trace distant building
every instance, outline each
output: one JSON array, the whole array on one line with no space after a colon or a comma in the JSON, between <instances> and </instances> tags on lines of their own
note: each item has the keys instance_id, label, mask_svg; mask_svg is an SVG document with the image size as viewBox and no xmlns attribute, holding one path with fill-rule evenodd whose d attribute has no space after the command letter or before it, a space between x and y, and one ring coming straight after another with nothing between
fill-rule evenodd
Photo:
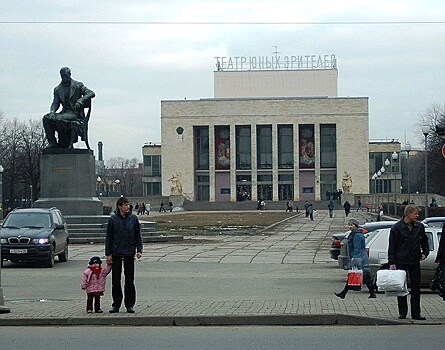
<instances>
[{"instance_id":1,"label":"distant building","mask_svg":"<svg viewBox=\"0 0 445 350\"><path fill-rule=\"evenodd\" d=\"M336 62L321 69L308 68L300 69L241 70L219 64L214 74L214 99L161 101L161 125L162 155L161 174L147 176L145 156L161 156L149 147L143 147L144 161L144 191L158 186L150 183L161 183L161 193L165 196L170 195L172 189L170 181L173 176L180 175L182 194L190 201L232 202L246 200L315 200L326 199L328 193L341 188L343 174L346 170L352 175L352 193L369 193L369 133L368 97L337 97L337 73Z\"/></svg>"},{"instance_id":2,"label":"distant building","mask_svg":"<svg viewBox=\"0 0 445 350\"><path fill-rule=\"evenodd\" d=\"M144 145L142 149L143 159L142 186L143 184L143 196L157 196L161 195L161 144L149 143Z\"/></svg>"}]
</instances>

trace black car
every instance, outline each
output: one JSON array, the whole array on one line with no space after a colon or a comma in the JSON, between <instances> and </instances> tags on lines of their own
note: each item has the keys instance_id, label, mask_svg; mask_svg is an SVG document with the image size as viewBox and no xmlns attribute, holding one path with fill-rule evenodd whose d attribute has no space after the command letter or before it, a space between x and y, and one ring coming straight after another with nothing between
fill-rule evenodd
<instances>
[{"instance_id":1,"label":"black car","mask_svg":"<svg viewBox=\"0 0 445 350\"><path fill-rule=\"evenodd\" d=\"M29 209L16 209L9 213L3 222L0 234L1 242L1 263L3 266L3 260L10 260L11 262L28 261L42 261L45 267L53 267L56 254L59 262L66 262L68 258L68 253L69 237L65 220L61 212L56 208L45 209L43 208L31 208Z\"/></svg>"}]
</instances>

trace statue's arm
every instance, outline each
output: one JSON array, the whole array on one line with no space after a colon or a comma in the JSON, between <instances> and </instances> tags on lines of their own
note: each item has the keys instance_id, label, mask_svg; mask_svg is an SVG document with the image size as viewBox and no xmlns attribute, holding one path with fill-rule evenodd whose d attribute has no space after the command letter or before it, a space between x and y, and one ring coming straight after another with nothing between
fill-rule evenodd
<instances>
[{"instance_id":1,"label":"statue's arm","mask_svg":"<svg viewBox=\"0 0 445 350\"><path fill-rule=\"evenodd\" d=\"M61 103L57 93L56 94L56 90L54 88L53 97L53 101L50 107L50 114L53 114L58 110Z\"/></svg>"}]
</instances>

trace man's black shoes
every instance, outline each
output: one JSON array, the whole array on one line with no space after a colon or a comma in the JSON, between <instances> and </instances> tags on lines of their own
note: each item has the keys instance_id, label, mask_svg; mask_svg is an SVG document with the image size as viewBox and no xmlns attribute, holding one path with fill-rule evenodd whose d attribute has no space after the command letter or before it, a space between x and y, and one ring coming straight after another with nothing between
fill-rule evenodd
<instances>
[{"instance_id":1,"label":"man's black shoes","mask_svg":"<svg viewBox=\"0 0 445 350\"><path fill-rule=\"evenodd\" d=\"M426 320L426 318L420 315L414 315L413 314L412 319L417 320Z\"/></svg>"},{"instance_id":2,"label":"man's black shoes","mask_svg":"<svg viewBox=\"0 0 445 350\"><path fill-rule=\"evenodd\" d=\"M119 308L115 307L112 307L109 311L109 313L118 313L119 312Z\"/></svg>"},{"instance_id":3,"label":"man's black shoes","mask_svg":"<svg viewBox=\"0 0 445 350\"><path fill-rule=\"evenodd\" d=\"M406 315L400 314L398 317L398 319L406 319Z\"/></svg>"},{"instance_id":4,"label":"man's black shoes","mask_svg":"<svg viewBox=\"0 0 445 350\"><path fill-rule=\"evenodd\" d=\"M128 307L127 309L127 313L135 313L135 311L133 307Z\"/></svg>"}]
</instances>

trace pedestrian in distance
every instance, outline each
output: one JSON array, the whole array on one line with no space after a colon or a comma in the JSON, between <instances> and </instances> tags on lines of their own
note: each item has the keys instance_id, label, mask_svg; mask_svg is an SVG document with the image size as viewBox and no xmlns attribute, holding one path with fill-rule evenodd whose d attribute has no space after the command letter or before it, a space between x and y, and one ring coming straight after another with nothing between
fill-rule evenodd
<instances>
[{"instance_id":1,"label":"pedestrian in distance","mask_svg":"<svg viewBox=\"0 0 445 350\"><path fill-rule=\"evenodd\" d=\"M351 206L349 202L347 201L345 201L344 205L343 205L345 213L345 215L347 218L350 213L351 207Z\"/></svg>"},{"instance_id":2,"label":"pedestrian in distance","mask_svg":"<svg viewBox=\"0 0 445 350\"><path fill-rule=\"evenodd\" d=\"M161 202L159 212L166 212L164 205L164 202Z\"/></svg>"},{"instance_id":3,"label":"pedestrian in distance","mask_svg":"<svg viewBox=\"0 0 445 350\"><path fill-rule=\"evenodd\" d=\"M330 219L331 218L333 217L334 204L332 200L330 200L328 204L328 210Z\"/></svg>"},{"instance_id":4,"label":"pedestrian in distance","mask_svg":"<svg viewBox=\"0 0 445 350\"><path fill-rule=\"evenodd\" d=\"M350 230L348 235L347 242L349 250L349 256L351 260L354 259L359 262L358 268L363 270L363 280L367 287L369 291L369 298L376 298L375 290L372 281L369 269L369 260L367 255L365 249L366 244L364 235L360 227L358 220L352 218L348 220L348 226ZM347 281L344 289L338 293L334 293L338 298L344 299L347 293L350 289Z\"/></svg>"},{"instance_id":5,"label":"pedestrian in distance","mask_svg":"<svg viewBox=\"0 0 445 350\"><path fill-rule=\"evenodd\" d=\"M86 309L87 313L93 313L93 303L94 305L94 311L97 313L102 313L100 298L104 295L106 283L106 279L112 268L110 264L107 264L105 268L102 268L102 260L97 256L92 256L89 262L87 269L83 272L81 280L81 289L86 291L87 296L87 300Z\"/></svg>"},{"instance_id":6,"label":"pedestrian in distance","mask_svg":"<svg viewBox=\"0 0 445 350\"><path fill-rule=\"evenodd\" d=\"M370 201L368 201L365 206L366 206L367 213L369 213L371 208L371 204L368 202Z\"/></svg>"},{"instance_id":7,"label":"pedestrian in distance","mask_svg":"<svg viewBox=\"0 0 445 350\"><path fill-rule=\"evenodd\" d=\"M112 296L113 300L112 307L109 311L111 313L118 313L123 300L128 313L134 313L134 307L136 299L136 290L134 282L135 268L135 260L141 258L143 250L143 245L139 221L136 215L132 214L129 209L129 200L125 197L120 197L117 202L115 212L108 220L107 230L105 242L105 252L108 264L112 264ZM122 292L121 280L122 274L122 266L124 270L124 295Z\"/></svg>"},{"instance_id":8,"label":"pedestrian in distance","mask_svg":"<svg viewBox=\"0 0 445 350\"><path fill-rule=\"evenodd\" d=\"M291 212L293 211L293 207L290 201L287 201L286 206L286 212Z\"/></svg>"},{"instance_id":9,"label":"pedestrian in distance","mask_svg":"<svg viewBox=\"0 0 445 350\"><path fill-rule=\"evenodd\" d=\"M425 320L425 317L421 316L420 297L420 282L421 278L420 261L425 260L429 253L429 249L428 238L425 233L424 225L418 221L420 209L414 205L407 205L404 210L404 217L391 227L389 239L388 254L388 261L391 270L401 269L406 271L407 276L409 276L410 284L410 297L411 315L414 320ZM399 319L406 319L408 311L407 296L397 297L397 298L398 305Z\"/></svg>"},{"instance_id":10,"label":"pedestrian in distance","mask_svg":"<svg viewBox=\"0 0 445 350\"><path fill-rule=\"evenodd\" d=\"M304 205L305 213L305 217L309 217L309 202L307 201L306 200Z\"/></svg>"},{"instance_id":11,"label":"pedestrian in distance","mask_svg":"<svg viewBox=\"0 0 445 350\"><path fill-rule=\"evenodd\" d=\"M442 292L445 292L445 222L442 228L442 230L437 253L435 261L435 263L438 263L440 267L440 271L441 275L439 279L441 283L442 288ZM443 299L445 302L445 294L443 294Z\"/></svg>"},{"instance_id":12,"label":"pedestrian in distance","mask_svg":"<svg viewBox=\"0 0 445 350\"><path fill-rule=\"evenodd\" d=\"M309 216L311 221L314 221L314 218L316 211L312 203L309 203L308 210Z\"/></svg>"},{"instance_id":13,"label":"pedestrian in distance","mask_svg":"<svg viewBox=\"0 0 445 350\"><path fill-rule=\"evenodd\" d=\"M169 205L169 211L172 212L173 210L173 204L170 200Z\"/></svg>"},{"instance_id":14,"label":"pedestrian in distance","mask_svg":"<svg viewBox=\"0 0 445 350\"><path fill-rule=\"evenodd\" d=\"M357 208L357 213L360 209L360 211L363 211L362 204L361 200L359 198Z\"/></svg>"},{"instance_id":15,"label":"pedestrian in distance","mask_svg":"<svg viewBox=\"0 0 445 350\"><path fill-rule=\"evenodd\" d=\"M145 211L148 216L150 213L151 206L150 203L147 203L145 207Z\"/></svg>"}]
</instances>

